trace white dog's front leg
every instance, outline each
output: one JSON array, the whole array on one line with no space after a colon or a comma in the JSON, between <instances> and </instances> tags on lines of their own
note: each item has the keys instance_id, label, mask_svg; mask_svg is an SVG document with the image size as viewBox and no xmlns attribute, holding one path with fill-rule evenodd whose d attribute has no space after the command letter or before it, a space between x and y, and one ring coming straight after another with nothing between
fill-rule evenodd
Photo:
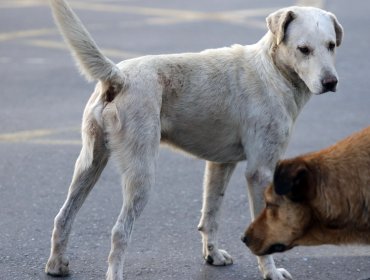
<instances>
[{"instance_id":1,"label":"white dog's front leg","mask_svg":"<svg viewBox=\"0 0 370 280\"><path fill-rule=\"evenodd\" d=\"M273 173L272 168L262 167L253 170L249 169L246 173L246 177L248 182L249 198L250 209L252 220L261 212L265 204L263 195L265 187L267 187L270 182L271 184ZM289 272L282 268L276 268L272 255L267 255L269 256L257 257L258 261L259 268L261 272L264 279L275 280L291 280L292 278Z\"/></svg>"},{"instance_id":2,"label":"white dog's front leg","mask_svg":"<svg viewBox=\"0 0 370 280\"><path fill-rule=\"evenodd\" d=\"M225 250L218 249L217 231L218 232L218 222L220 214L220 208L227 185L236 164L232 163L222 164L211 162L207 162L206 165L204 180L203 201L202 214L198 228L202 236L203 246L203 256L208 263L216 266L227 265L234 263L231 257Z\"/></svg>"},{"instance_id":3,"label":"white dog's front leg","mask_svg":"<svg viewBox=\"0 0 370 280\"><path fill-rule=\"evenodd\" d=\"M287 279L291 280L292 278L291 274L286 270L283 268L276 268L274 261L271 255L267 255L269 256L258 257L258 262L259 268L262 274L264 279L279 280L287 280Z\"/></svg>"}]
</instances>

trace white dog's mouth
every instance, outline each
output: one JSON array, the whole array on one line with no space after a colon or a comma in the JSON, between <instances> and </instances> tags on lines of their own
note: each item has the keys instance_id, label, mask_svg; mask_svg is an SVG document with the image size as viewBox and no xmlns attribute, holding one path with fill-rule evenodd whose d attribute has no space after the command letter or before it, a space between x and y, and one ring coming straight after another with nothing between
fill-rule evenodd
<instances>
[{"instance_id":1,"label":"white dog's mouth","mask_svg":"<svg viewBox=\"0 0 370 280\"><path fill-rule=\"evenodd\" d=\"M335 89L327 90L328 89L324 89L320 92L314 94L319 95L320 95L330 92L336 92L336 87Z\"/></svg>"}]
</instances>

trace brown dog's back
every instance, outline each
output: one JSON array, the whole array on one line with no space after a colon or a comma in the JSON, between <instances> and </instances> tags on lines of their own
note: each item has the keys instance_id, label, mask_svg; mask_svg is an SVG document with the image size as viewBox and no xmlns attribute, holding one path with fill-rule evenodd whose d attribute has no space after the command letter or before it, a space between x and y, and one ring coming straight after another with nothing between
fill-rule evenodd
<instances>
[{"instance_id":1,"label":"brown dog's back","mask_svg":"<svg viewBox=\"0 0 370 280\"><path fill-rule=\"evenodd\" d=\"M317 194L313 204L314 208L318 210L322 216L328 220L332 219L332 227L351 226L359 230L364 229L370 230L370 127L369 127L341 141L330 147L319 152L307 155L306 160L316 169L319 176L319 183L316 190Z\"/></svg>"}]
</instances>

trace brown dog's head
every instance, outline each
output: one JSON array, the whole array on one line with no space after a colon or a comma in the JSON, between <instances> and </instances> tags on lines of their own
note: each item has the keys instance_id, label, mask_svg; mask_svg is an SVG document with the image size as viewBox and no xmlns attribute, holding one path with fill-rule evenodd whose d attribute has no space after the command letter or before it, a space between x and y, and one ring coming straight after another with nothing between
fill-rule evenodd
<instances>
[{"instance_id":1,"label":"brown dog's head","mask_svg":"<svg viewBox=\"0 0 370 280\"><path fill-rule=\"evenodd\" d=\"M275 171L273 184L266 189L265 196L266 206L260 215L249 227L242 238L242 240L251 250L255 255L263 255L286 251L297 245L296 241L300 239L305 233L311 222L311 211L307 202L315 196L314 180L310 168L304 160L299 158L292 160L287 160L280 162L277 166Z\"/></svg>"}]
</instances>

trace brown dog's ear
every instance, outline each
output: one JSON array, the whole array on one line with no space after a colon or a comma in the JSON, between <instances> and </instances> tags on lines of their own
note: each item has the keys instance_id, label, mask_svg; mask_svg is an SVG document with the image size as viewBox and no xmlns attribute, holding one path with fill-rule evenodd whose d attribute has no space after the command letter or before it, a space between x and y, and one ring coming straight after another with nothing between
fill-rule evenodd
<instances>
[{"instance_id":1,"label":"brown dog's ear","mask_svg":"<svg viewBox=\"0 0 370 280\"><path fill-rule=\"evenodd\" d=\"M293 201L298 202L305 200L307 198L309 189L309 180L310 172L307 167L306 163L300 159L294 159L296 160L284 161L279 162L275 170L273 184L274 182L274 189L276 194L281 195L285 195Z\"/></svg>"},{"instance_id":2,"label":"brown dog's ear","mask_svg":"<svg viewBox=\"0 0 370 280\"><path fill-rule=\"evenodd\" d=\"M336 34L336 45L338 48L341 44L343 38L343 34L344 34L342 25L339 23L335 15L329 12L328 13L330 17L331 17L333 21L334 27Z\"/></svg>"},{"instance_id":3,"label":"brown dog's ear","mask_svg":"<svg viewBox=\"0 0 370 280\"><path fill-rule=\"evenodd\" d=\"M286 33L287 28L289 24L292 20L296 18L296 14L292 11L287 9L281 9L269 15L266 19L267 25L269 29L272 33L276 39L276 44L278 45L284 40Z\"/></svg>"}]
</instances>

